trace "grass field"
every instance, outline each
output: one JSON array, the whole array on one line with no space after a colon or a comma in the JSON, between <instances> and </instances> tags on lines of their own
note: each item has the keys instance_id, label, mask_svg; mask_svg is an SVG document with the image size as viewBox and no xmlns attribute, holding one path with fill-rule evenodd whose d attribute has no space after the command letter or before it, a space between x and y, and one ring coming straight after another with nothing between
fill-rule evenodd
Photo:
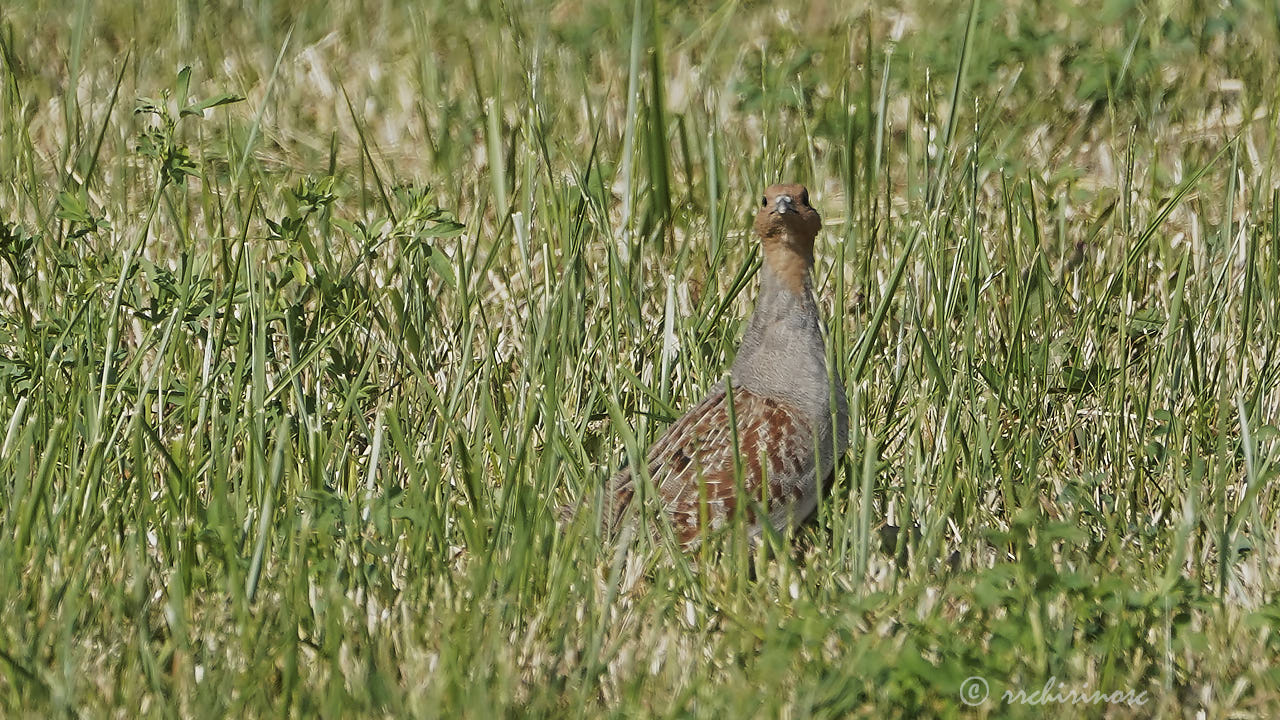
<instances>
[{"instance_id":1,"label":"grass field","mask_svg":"<svg viewBox=\"0 0 1280 720\"><path fill-rule=\"evenodd\" d=\"M13 0L0 13L0 717L1131 717L1260 718L1280 716L1280 167L1280 10L1274 2L1042 2L756 3L599 2L55 3ZM599 537L590 519L558 526L559 504L597 501L600 484L726 373L752 302L759 253L748 229L762 187L791 179L807 184L825 220L815 277L831 354L851 396L851 443L815 519L793 537L749 550L732 529L689 558L662 540L621 546Z\"/></svg>"}]
</instances>

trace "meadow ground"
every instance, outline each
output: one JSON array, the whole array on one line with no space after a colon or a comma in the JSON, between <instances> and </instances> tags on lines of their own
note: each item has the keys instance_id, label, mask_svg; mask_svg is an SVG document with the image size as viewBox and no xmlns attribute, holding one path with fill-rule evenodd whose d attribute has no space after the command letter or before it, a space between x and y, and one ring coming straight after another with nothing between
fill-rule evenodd
<instances>
[{"instance_id":1,"label":"meadow ground","mask_svg":"<svg viewBox=\"0 0 1280 720\"><path fill-rule=\"evenodd\" d=\"M1280 494L1277 489L1280 389L1279 15L1275 3L1252 2L758 3L596 2L54 3L14 0L0 12L0 709L4 717L858 716L1280 717ZM585 521L558 527L558 504L596 501L601 481L725 373L749 309L760 255L747 230L760 189L789 178L806 183L825 218L815 282L829 325L829 349L852 398L851 446L813 523L751 552L730 531L688 559L660 540L618 549Z\"/></svg>"}]
</instances>

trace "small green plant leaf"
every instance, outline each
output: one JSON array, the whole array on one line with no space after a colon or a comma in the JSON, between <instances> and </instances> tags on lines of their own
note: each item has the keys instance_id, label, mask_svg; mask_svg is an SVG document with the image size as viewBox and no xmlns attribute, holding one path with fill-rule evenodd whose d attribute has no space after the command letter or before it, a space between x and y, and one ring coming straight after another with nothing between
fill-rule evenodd
<instances>
[{"instance_id":1,"label":"small green plant leaf","mask_svg":"<svg viewBox=\"0 0 1280 720\"><path fill-rule=\"evenodd\" d=\"M246 99L242 96L228 93L223 93L183 107L180 112L180 117L197 116L203 116L205 110L216 107L240 102Z\"/></svg>"},{"instance_id":2,"label":"small green plant leaf","mask_svg":"<svg viewBox=\"0 0 1280 720\"><path fill-rule=\"evenodd\" d=\"M457 284L453 266L450 264L449 259L444 253L436 249L431 249L427 254L427 261L431 268L448 284L450 288L455 288Z\"/></svg>"},{"instance_id":3,"label":"small green plant leaf","mask_svg":"<svg viewBox=\"0 0 1280 720\"><path fill-rule=\"evenodd\" d=\"M189 93L190 81L192 70L191 66L183 66L178 73L175 85L177 101L180 104L185 103Z\"/></svg>"}]
</instances>

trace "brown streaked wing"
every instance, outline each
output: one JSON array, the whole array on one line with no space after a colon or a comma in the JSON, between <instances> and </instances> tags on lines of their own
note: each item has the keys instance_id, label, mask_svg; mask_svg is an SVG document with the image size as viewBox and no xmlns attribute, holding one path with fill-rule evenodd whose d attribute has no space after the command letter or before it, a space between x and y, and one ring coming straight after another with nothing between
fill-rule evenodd
<instances>
[{"instance_id":1,"label":"brown streaked wing","mask_svg":"<svg viewBox=\"0 0 1280 720\"><path fill-rule=\"evenodd\" d=\"M735 481L734 446L725 391L722 385L671 427L651 448L647 459L650 475L678 539L684 544L695 540L703 525L700 507L705 492L706 521L714 527L730 518L738 504ZM771 509L796 503L814 471L814 450L811 430L789 406L737 386L733 396L743 471L743 489L753 500L761 498L761 482L768 477L767 503ZM630 471L624 471L615 476L616 499L620 508L615 520L631 500L634 490ZM753 507L746 507L748 522L757 522Z\"/></svg>"},{"instance_id":2,"label":"brown streaked wing","mask_svg":"<svg viewBox=\"0 0 1280 720\"><path fill-rule=\"evenodd\" d=\"M699 404L679 418L650 447L646 456L646 463L655 487L661 487L655 472L678 453L682 456L676 463L687 461L689 457L685 449L685 439L691 436L691 428L716 422L716 407L724 407L724 385L718 385ZM606 512L606 517L615 529L635 495L634 474L629 466L618 471L611 480L609 495L614 504L610 512Z\"/></svg>"}]
</instances>

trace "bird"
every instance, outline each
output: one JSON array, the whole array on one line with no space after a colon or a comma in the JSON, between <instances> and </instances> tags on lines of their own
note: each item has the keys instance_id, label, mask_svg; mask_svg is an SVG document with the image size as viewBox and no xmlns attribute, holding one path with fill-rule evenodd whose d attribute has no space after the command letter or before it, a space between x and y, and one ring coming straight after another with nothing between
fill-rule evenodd
<instances>
[{"instance_id":1,"label":"bird","mask_svg":"<svg viewBox=\"0 0 1280 720\"><path fill-rule=\"evenodd\" d=\"M840 378L829 367L812 280L814 242L822 225L805 186L791 183L768 186L761 198L752 229L763 250L757 301L727 378L713 386L700 402L678 419L648 448L645 460L658 505L669 520L675 538L685 550L697 546L706 535L730 524L735 512L743 512L751 542L758 542L766 520L775 530L788 531L808 518L816 509L821 483L831 476L836 460L847 448L848 404ZM607 482L603 521L614 535L639 512L639 477L625 466Z\"/></svg>"}]
</instances>

